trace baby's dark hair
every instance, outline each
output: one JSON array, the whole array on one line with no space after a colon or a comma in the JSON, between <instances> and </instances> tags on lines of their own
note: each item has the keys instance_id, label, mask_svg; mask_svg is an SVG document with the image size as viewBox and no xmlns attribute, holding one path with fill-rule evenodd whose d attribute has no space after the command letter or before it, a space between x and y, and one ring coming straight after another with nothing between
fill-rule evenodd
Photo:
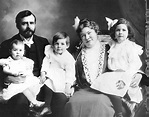
<instances>
[{"instance_id":1,"label":"baby's dark hair","mask_svg":"<svg viewBox=\"0 0 149 117\"><path fill-rule=\"evenodd\" d=\"M68 47L70 44L70 38L66 32L57 32L53 37L52 41L52 45L56 44L54 43L56 42L60 39L66 39L66 43Z\"/></svg>"},{"instance_id":2,"label":"baby's dark hair","mask_svg":"<svg viewBox=\"0 0 149 117\"><path fill-rule=\"evenodd\" d=\"M79 25L76 31L78 34L79 35L83 28L88 27L95 30L95 31L98 35L100 32L100 31L99 27L97 23L86 18L81 20L80 19Z\"/></svg>"},{"instance_id":3,"label":"baby's dark hair","mask_svg":"<svg viewBox=\"0 0 149 117\"><path fill-rule=\"evenodd\" d=\"M127 20L123 18L119 18L116 24L113 25L110 29L110 34L112 39L116 41L117 41L115 38L115 31L118 25L121 24L125 24L127 26L128 30L128 36L129 40L133 40L135 36L135 33L133 28L130 22Z\"/></svg>"},{"instance_id":4,"label":"baby's dark hair","mask_svg":"<svg viewBox=\"0 0 149 117\"><path fill-rule=\"evenodd\" d=\"M13 44L17 44L15 45L20 44L24 45L23 41L21 40L16 39L14 40L10 43L10 47L9 50L12 50L13 46Z\"/></svg>"}]
</instances>

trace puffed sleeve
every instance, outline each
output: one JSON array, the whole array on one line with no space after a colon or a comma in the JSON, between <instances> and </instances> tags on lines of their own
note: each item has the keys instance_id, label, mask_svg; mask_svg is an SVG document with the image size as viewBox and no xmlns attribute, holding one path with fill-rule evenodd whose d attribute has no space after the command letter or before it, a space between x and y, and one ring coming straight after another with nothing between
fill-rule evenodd
<instances>
[{"instance_id":1,"label":"puffed sleeve","mask_svg":"<svg viewBox=\"0 0 149 117\"><path fill-rule=\"evenodd\" d=\"M50 58L46 56L45 56L43 60L42 65L41 72L45 72L48 73L50 66Z\"/></svg>"},{"instance_id":2,"label":"puffed sleeve","mask_svg":"<svg viewBox=\"0 0 149 117\"><path fill-rule=\"evenodd\" d=\"M8 60L6 59L0 59L0 66L3 66L8 63Z\"/></svg>"},{"instance_id":3,"label":"puffed sleeve","mask_svg":"<svg viewBox=\"0 0 149 117\"><path fill-rule=\"evenodd\" d=\"M143 52L143 51L141 46L136 44L133 42L128 50L128 54L129 60L128 58L129 62L128 60L129 64L129 68L128 71L130 70L133 71L131 70L136 71L140 69L142 65L142 60L141 62L140 56Z\"/></svg>"},{"instance_id":4,"label":"puffed sleeve","mask_svg":"<svg viewBox=\"0 0 149 117\"><path fill-rule=\"evenodd\" d=\"M50 57L51 59L50 55L52 51L52 46L51 45L47 45L45 48L45 52L44 50L45 56L42 62L41 72L46 72L47 74L50 68L51 61Z\"/></svg>"},{"instance_id":5,"label":"puffed sleeve","mask_svg":"<svg viewBox=\"0 0 149 117\"><path fill-rule=\"evenodd\" d=\"M47 45L46 47L45 45L45 51L44 52L47 57L51 56L50 55L50 52L52 49L51 50L52 46L51 45Z\"/></svg>"}]
</instances>

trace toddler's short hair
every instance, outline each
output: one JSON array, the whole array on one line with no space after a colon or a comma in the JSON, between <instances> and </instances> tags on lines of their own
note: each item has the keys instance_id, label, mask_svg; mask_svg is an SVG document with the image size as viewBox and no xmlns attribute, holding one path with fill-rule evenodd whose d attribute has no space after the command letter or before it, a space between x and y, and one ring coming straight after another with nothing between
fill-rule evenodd
<instances>
[{"instance_id":1,"label":"toddler's short hair","mask_svg":"<svg viewBox=\"0 0 149 117\"><path fill-rule=\"evenodd\" d=\"M66 39L66 43L69 47L70 43L70 38L66 32L57 32L53 37L52 41L52 45L56 44L54 43L58 41L56 40L62 39Z\"/></svg>"}]
</instances>

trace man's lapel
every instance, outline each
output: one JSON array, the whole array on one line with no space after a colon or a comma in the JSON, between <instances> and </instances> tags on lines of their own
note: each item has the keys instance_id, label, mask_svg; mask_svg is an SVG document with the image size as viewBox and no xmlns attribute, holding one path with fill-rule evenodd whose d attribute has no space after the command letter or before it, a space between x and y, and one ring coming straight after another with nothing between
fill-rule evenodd
<instances>
[{"instance_id":1,"label":"man's lapel","mask_svg":"<svg viewBox=\"0 0 149 117\"><path fill-rule=\"evenodd\" d=\"M39 65L41 65L43 57L42 59L42 57L44 53L40 51L42 51L42 45L40 41L40 39L38 39L38 37L34 35L33 38L34 43L37 51L36 50L38 59L39 62Z\"/></svg>"}]
</instances>

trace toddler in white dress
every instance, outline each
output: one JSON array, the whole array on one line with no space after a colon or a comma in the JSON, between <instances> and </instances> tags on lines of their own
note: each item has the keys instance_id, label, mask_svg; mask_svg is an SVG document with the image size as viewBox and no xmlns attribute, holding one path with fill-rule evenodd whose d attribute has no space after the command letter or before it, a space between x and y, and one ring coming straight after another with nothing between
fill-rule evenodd
<instances>
[{"instance_id":1,"label":"toddler in white dress","mask_svg":"<svg viewBox=\"0 0 149 117\"><path fill-rule=\"evenodd\" d=\"M45 48L45 57L43 60L41 71L41 78L42 82L46 85L52 90L52 94L58 94L62 93L69 97L73 94L73 88L71 87L76 79L75 78L75 61L73 57L67 50L70 44L70 40L68 35L64 32L58 32L53 36L52 45L47 45ZM46 106L45 110L49 110L47 109L48 107L50 111L50 105L48 103L50 99L49 99L47 103L45 100L45 105L47 104L47 107ZM51 99L52 101L52 97L51 95Z\"/></svg>"}]
</instances>

